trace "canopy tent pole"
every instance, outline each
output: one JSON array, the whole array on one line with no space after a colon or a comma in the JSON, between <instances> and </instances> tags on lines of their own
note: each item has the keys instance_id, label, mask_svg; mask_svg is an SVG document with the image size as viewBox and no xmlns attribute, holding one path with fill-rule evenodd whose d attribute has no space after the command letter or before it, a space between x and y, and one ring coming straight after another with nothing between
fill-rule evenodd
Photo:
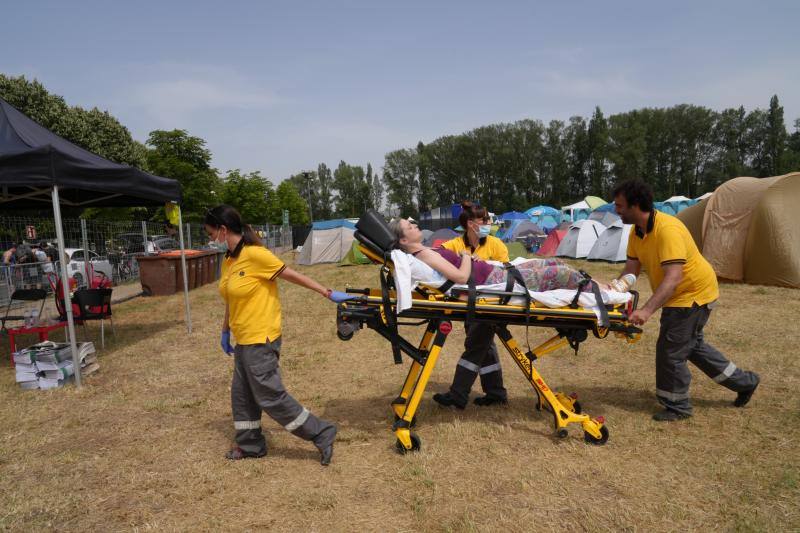
<instances>
[{"instance_id":1,"label":"canopy tent pole","mask_svg":"<svg viewBox=\"0 0 800 533\"><path fill-rule=\"evenodd\" d=\"M70 296L68 272L66 261L65 245L60 208L58 186L53 184L52 191L52 201L58 245L63 297L68 326L69 340L71 347L75 383L77 387L81 386L80 358L77 347L75 327Z\"/></svg>"},{"instance_id":2,"label":"canopy tent pole","mask_svg":"<svg viewBox=\"0 0 800 533\"><path fill-rule=\"evenodd\" d=\"M91 288L90 259L88 245L87 231L86 224L86 220L82 218L80 219L81 225L82 242L83 250L83 256L85 275L86 288Z\"/></svg>"},{"instance_id":3,"label":"canopy tent pole","mask_svg":"<svg viewBox=\"0 0 800 533\"><path fill-rule=\"evenodd\" d=\"M178 217L179 221L178 226L179 230L180 250L184 293L185 315L185 320L188 333L192 334L192 324L189 297L188 278L185 251L184 246L184 237L181 208L177 205L178 211Z\"/></svg>"}]
</instances>

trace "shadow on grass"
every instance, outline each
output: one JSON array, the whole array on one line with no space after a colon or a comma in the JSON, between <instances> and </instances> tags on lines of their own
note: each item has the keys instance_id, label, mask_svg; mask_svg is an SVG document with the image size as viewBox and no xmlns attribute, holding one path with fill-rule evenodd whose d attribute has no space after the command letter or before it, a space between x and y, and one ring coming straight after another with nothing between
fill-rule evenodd
<instances>
[{"instance_id":1,"label":"shadow on grass","mask_svg":"<svg viewBox=\"0 0 800 533\"><path fill-rule=\"evenodd\" d=\"M101 348L101 334L99 321L88 322L84 331L84 326L75 324L77 343L92 341L97 351L101 356L110 354L120 347L134 345L141 341L147 340L161 332L183 324L181 320L166 321L143 324L139 324L126 322L114 324L113 331L109 320L105 325L105 349ZM10 367L10 347L7 335L3 334L0 337L0 367ZM17 335L15 341L18 349L26 347L39 342L37 334ZM65 342L65 331L58 330L51 333L48 340L56 342Z\"/></svg>"},{"instance_id":2,"label":"shadow on grass","mask_svg":"<svg viewBox=\"0 0 800 533\"><path fill-rule=\"evenodd\" d=\"M578 392L581 403L596 411L600 410L604 407L612 407L633 413L644 413L651 414L661 409L654 391L650 390L625 388L621 387L600 385L592 386L573 386L566 384L561 389L570 392L574 390ZM690 396L693 407L710 407L715 408L727 406L733 401L717 399L711 400L696 396Z\"/></svg>"}]
</instances>

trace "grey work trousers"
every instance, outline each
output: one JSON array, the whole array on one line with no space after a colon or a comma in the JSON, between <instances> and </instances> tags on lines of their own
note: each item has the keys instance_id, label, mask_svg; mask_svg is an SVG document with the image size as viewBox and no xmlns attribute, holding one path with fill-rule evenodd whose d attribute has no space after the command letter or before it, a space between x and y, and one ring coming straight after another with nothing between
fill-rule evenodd
<instances>
[{"instance_id":1,"label":"grey work trousers","mask_svg":"<svg viewBox=\"0 0 800 533\"><path fill-rule=\"evenodd\" d=\"M247 454L260 454L266 451L266 442L261 429L261 414L262 410L291 433L305 440L313 441L316 447L321 451L331 444L335 436L335 426L331 423L320 419L313 415L286 391L282 383L278 361L280 353L281 339L279 338L272 342L250 345L236 345L234 353L234 371L231 389L231 401L237 445Z\"/></svg>"},{"instance_id":2,"label":"grey work trousers","mask_svg":"<svg viewBox=\"0 0 800 533\"><path fill-rule=\"evenodd\" d=\"M481 385L485 394L497 399L507 399L507 392L503 383L502 369L500 364L497 350L494 340L495 330L493 325L483 323L471 322L465 324L466 336L464 345L465 350L456 368L450 392L457 403L464 404L468 402L470 391L477 376L480 376Z\"/></svg>"},{"instance_id":3,"label":"grey work trousers","mask_svg":"<svg viewBox=\"0 0 800 533\"><path fill-rule=\"evenodd\" d=\"M660 332L656 346L656 393L658 401L667 409L687 415L692 415L692 407L689 398L689 388L691 380L691 374L687 364L687 360L691 362L714 381L733 391L738 392L750 390L757 384L758 379L754 373L740 369L715 348L704 341L703 329L709 318L711 310L708 306L695 304L691 307L665 307L662 311L660 323Z\"/></svg>"}]
</instances>

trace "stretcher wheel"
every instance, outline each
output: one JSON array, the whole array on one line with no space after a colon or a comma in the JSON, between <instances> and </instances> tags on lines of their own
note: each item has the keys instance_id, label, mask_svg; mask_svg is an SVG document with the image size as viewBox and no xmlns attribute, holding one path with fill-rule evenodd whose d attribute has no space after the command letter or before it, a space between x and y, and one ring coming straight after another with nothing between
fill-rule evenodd
<instances>
[{"instance_id":1,"label":"stretcher wheel","mask_svg":"<svg viewBox=\"0 0 800 533\"><path fill-rule=\"evenodd\" d=\"M600 428L601 436L599 439L595 437L588 432L584 431L584 439L586 443L597 445L602 445L606 443L609 437L609 432L606 426L603 426Z\"/></svg>"},{"instance_id":2,"label":"stretcher wheel","mask_svg":"<svg viewBox=\"0 0 800 533\"><path fill-rule=\"evenodd\" d=\"M410 437L412 445L411 449L409 450L405 448L399 439L397 439L396 444L396 449L402 456L410 452L416 452L420 450L421 446L421 441L419 437L414 433L410 433Z\"/></svg>"},{"instance_id":3,"label":"stretcher wheel","mask_svg":"<svg viewBox=\"0 0 800 533\"><path fill-rule=\"evenodd\" d=\"M556 437L562 439L567 437L568 435L568 430L565 428L560 428L556 430Z\"/></svg>"},{"instance_id":4,"label":"stretcher wheel","mask_svg":"<svg viewBox=\"0 0 800 533\"><path fill-rule=\"evenodd\" d=\"M353 337L354 333L352 331L346 334L344 334L339 330L337 330L337 335L340 340L347 341L351 339Z\"/></svg>"},{"instance_id":5,"label":"stretcher wheel","mask_svg":"<svg viewBox=\"0 0 800 533\"><path fill-rule=\"evenodd\" d=\"M417 415L413 416L411 421L409 425L409 428L414 428L416 425L416 416ZM402 418L396 414L394 416L395 423L396 422Z\"/></svg>"}]
</instances>

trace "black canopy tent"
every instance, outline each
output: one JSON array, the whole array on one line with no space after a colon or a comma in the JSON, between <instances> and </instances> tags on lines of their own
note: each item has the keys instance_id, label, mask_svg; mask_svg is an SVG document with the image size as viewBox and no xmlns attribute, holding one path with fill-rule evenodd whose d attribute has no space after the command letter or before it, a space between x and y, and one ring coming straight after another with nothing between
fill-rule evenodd
<instances>
[{"instance_id":1,"label":"black canopy tent","mask_svg":"<svg viewBox=\"0 0 800 533\"><path fill-rule=\"evenodd\" d=\"M64 257L64 240L60 206L83 207L119 207L161 205L171 202L180 205L181 185L175 180L152 175L130 166L113 163L66 140L37 123L0 98L0 210L41 207L45 204L51 204L53 209L60 257ZM63 286L70 342L72 346L76 384L80 385L80 374L72 308L69 301L69 284L64 281ZM179 234L184 281L185 314L188 331L191 332L191 317L189 305L182 222L179 217ZM67 280L66 262L61 260L61 278Z\"/></svg>"}]
</instances>

